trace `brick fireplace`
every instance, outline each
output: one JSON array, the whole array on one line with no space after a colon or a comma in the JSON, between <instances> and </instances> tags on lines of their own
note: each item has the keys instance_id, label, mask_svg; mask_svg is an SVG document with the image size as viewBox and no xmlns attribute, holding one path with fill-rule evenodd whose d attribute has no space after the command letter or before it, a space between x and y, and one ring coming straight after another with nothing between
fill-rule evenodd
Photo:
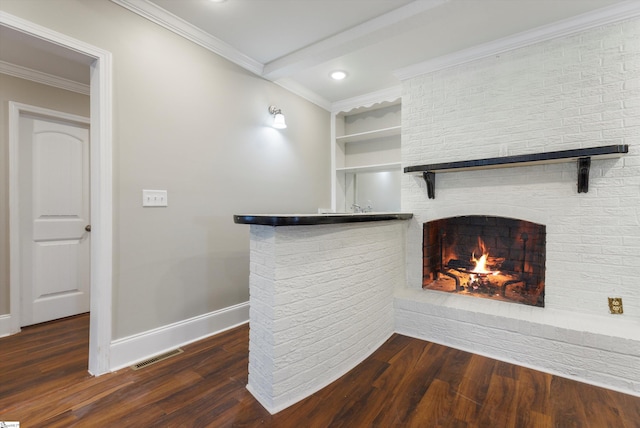
<instances>
[{"instance_id":1,"label":"brick fireplace","mask_svg":"<svg viewBox=\"0 0 640 428\"><path fill-rule=\"evenodd\" d=\"M635 17L446 68L405 76L403 83L402 128L402 165L407 166L509 156L628 143L629 153L616 159L598 159L591 162L588 192L579 194L576 183L578 165L571 163L520 166L496 169L438 173L434 200L420 174L402 174L402 210L415 214L407 230L406 272L407 284L395 292L395 323L397 332L640 396L640 294L637 277L637 266L640 250L640 113L637 57L640 20ZM544 261L529 288L544 290L534 304L515 304L499 299L477 298L483 293L469 291L470 261L482 255L477 233L471 233L464 247L425 262L423 255L425 242L446 253L450 250L432 243L441 239L441 220L461 217L515 219L544 227ZM516 275L521 270L522 256L500 254L493 257L504 260ZM610 314L607 297L623 297L624 315ZM512 251L523 251L524 242L521 230L512 233ZM445 276L447 292L430 288L428 284ZM490 251L502 251L496 241L480 236ZM527 253L537 231L527 230ZM507 295L521 285L512 283L503 288ZM461 276L456 290L455 280L444 273ZM502 284L491 290L501 298ZM445 235L458 234L445 227ZM523 270L532 276L531 266Z\"/></svg>"},{"instance_id":2,"label":"brick fireplace","mask_svg":"<svg viewBox=\"0 0 640 428\"><path fill-rule=\"evenodd\" d=\"M523 220L492 216L477 216L459 216L425 222L423 226L423 288L428 289L543 307L544 303L544 285L546 246L546 226Z\"/></svg>"}]
</instances>

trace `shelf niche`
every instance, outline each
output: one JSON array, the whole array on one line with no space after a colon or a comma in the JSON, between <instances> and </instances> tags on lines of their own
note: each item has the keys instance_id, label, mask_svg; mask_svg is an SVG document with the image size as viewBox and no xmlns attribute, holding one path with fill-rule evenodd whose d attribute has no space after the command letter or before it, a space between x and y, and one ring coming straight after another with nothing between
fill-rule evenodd
<instances>
[{"instance_id":1,"label":"shelf niche","mask_svg":"<svg viewBox=\"0 0 640 428\"><path fill-rule=\"evenodd\" d=\"M401 162L401 109L400 98L393 101L386 101L365 107L361 107L334 113L334 200L332 204L335 211L342 212L350 212L355 204L364 209L370 209L374 211L398 211L400 207L400 184L402 171Z\"/></svg>"}]
</instances>

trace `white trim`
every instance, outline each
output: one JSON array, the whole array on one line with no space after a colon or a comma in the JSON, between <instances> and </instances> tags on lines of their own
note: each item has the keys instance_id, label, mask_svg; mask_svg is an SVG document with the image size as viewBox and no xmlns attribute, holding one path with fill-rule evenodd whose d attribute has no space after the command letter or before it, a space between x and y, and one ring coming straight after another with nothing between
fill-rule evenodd
<instances>
[{"instance_id":1,"label":"white trim","mask_svg":"<svg viewBox=\"0 0 640 428\"><path fill-rule=\"evenodd\" d=\"M263 69L263 64L237 50L230 45L158 6L146 0L110 0L113 2L169 30L211 51L248 70L258 75L262 75Z\"/></svg>"},{"instance_id":2,"label":"white trim","mask_svg":"<svg viewBox=\"0 0 640 428\"><path fill-rule=\"evenodd\" d=\"M111 344L111 370L115 371L151 357L222 332L248 322L249 318L249 301L239 304L154 329L138 334L115 340Z\"/></svg>"},{"instance_id":3,"label":"white trim","mask_svg":"<svg viewBox=\"0 0 640 428\"><path fill-rule=\"evenodd\" d=\"M89 371L96 376L109 371L109 364L112 316L112 250L113 244L112 215L112 56L109 52L7 13L0 11L0 25L15 29L30 36L45 40L84 55L94 61L90 67L91 81L90 85L91 105L90 131L91 141L91 202L92 224L91 257L91 304L89 348ZM18 322L12 315L12 325ZM15 305L15 296L10 304ZM17 274L12 270L10 276ZM10 204L14 202L10 195Z\"/></svg>"},{"instance_id":4,"label":"white trim","mask_svg":"<svg viewBox=\"0 0 640 428\"><path fill-rule=\"evenodd\" d=\"M355 108L363 107L368 108L383 102L395 102L402 98L402 86L398 85L393 87L388 88L350 98L334 102L331 106L331 113L347 112Z\"/></svg>"},{"instance_id":5,"label":"white trim","mask_svg":"<svg viewBox=\"0 0 640 428\"><path fill-rule=\"evenodd\" d=\"M12 318L10 314L6 314L4 315L0 315L0 338L3 337L8 336L12 334L11 329L12 322L11 318Z\"/></svg>"},{"instance_id":6,"label":"white trim","mask_svg":"<svg viewBox=\"0 0 640 428\"><path fill-rule=\"evenodd\" d=\"M93 149L91 153L91 207L92 229L91 252L91 294L89 360L89 371L95 375L108 373L110 365L110 350L109 345L112 338L113 236L113 197L112 190L113 182L112 159L112 105L113 101L112 86L112 56L109 51L96 52L97 58L91 66L91 96L90 100L91 116L91 143Z\"/></svg>"},{"instance_id":7,"label":"white trim","mask_svg":"<svg viewBox=\"0 0 640 428\"><path fill-rule=\"evenodd\" d=\"M295 80L291 78L284 78L272 82L279 86L322 108L330 112L331 106L331 102L317 94Z\"/></svg>"},{"instance_id":8,"label":"white trim","mask_svg":"<svg viewBox=\"0 0 640 428\"><path fill-rule=\"evenodd\" d=\"M20 308L21 296L16 290L20 290L20 277L19 246L13 243L19 243L19 209L17 177L19 176L17 151L19 137L18 134L18 126L19 112L12 103L9 103L9 120L8 124L9 138L8 158L9 200L9 300L10 304L9 309L9 314L13 314L10 320L9 333L14 334L20 331L19 312Z\"/></svg>"},{"instance_id":9,"label":"white trim","mask_svg":"<svg viewBox=\"0 0 640 428\"><path fill-rule=\"evenodd\" d=\"M86 117L59 111L12 101L9 101L9 109L10 125L12 118L16 120L18 119L17 115L21 113L29 113L41 116L46 116L60 119L64 121L90 125L90 118Z\"/></svg>"},{"instance_id":10,"label":"white trim","mask_svg":"<svg viewBox=\"0 0 640 428\"><path fill-rule=\"evenodd\" d=\"M257 75L263 78L264 64L252 58L237 50L230 45L147 0L110 0L114 3L132 12L157 24L166 29L187 39ZM287 90L327 110L330 104L326 99L291 79L282 79L278 81L272 78L267 80L272 81Z\"/></svg>"},{"instance_id":11,"label":"white trim","mask_svg":"<svg viewBox=\"0 0 640 428\"><path fill-rule=\"evenodd\" d=\"M337 212L337 179L336 170L337 166L336 157L337 153L336 148L336 114L331 113L330 118L330 174L331 196L331 208L332 212Z\"/></svg>"},{"instance_id":12,"label":"white trim","mask_svg":"<svg viewBox=\"0 0 640 428\"><path fill-rule=\"evenodd\" d=\"M546 25L456 52L396 70L392 74L400 80L405 80L425 74L484 58L556 38L564 37L599 26L640 16L640 2L634 1L627 1Z\"/></svg>"},{"instance_id":13,"label":"white trim","mask_svg":"<svg viewBox=\"0 0 640 428\"><path fill-rule=\"evenodd\" d=\"M90 89L89 85L84 84L49 74L3 61L0 61L0 73L46 85L86 95L90 95Z\"/></svg>"},{"instance_id":14,"label":"white trim","mask_svg":"<svg viewBox=\"0 0 640 428\"><path fill-rule=\"evenodd\" d=\"M86 117L75 115L40 107L9 101L9 148L8 152L9 164L9 227L10 261L9 265L10 279L9 284L11 321L9 334L14 334L20 331L21 307L21 290L22 292L20 273L21 261L20 212L19 159L19 122L20 116L26 113L57 119L64 121L90 125L90 119Z\"/></svg>"}]
</instances>

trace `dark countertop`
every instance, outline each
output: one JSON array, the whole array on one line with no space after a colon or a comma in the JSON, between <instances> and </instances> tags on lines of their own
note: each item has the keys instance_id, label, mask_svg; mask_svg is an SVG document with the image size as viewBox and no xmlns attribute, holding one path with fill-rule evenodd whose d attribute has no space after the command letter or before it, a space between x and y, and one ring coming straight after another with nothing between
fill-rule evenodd
<instances>
[{"instance_id":1,"label":"dark countertop","mask_svg":"<svg viewBox=\"0 0 640 428\"><path fill-rule=\"evenodd\" d=\"M274 226L283 226L314 225L337 224L363 222L398 220L407 220L413 217L413 213L363 213L359 214L343 213L315 214L246 214L234 215L234 223L241 224L248 224Z\"/></svg>"}]
</instances>

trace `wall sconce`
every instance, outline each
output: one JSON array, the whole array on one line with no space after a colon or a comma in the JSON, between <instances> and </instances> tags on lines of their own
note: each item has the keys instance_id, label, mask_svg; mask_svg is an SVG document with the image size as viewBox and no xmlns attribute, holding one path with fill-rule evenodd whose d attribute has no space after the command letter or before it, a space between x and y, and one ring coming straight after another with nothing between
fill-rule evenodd
<instances>
[{"instance_id":1,"label":"wall sconce","mask_svg":"<svg viewBox=\"0 0 640 428\"><path fill-rule=\"evenodd\" d=\"M273 105L269 107L269 113L273 115L274 115L274 121L272 126L277 129L283 129L287 128L287 126L285 122L285 118L280 109Z\"/></svg>"}]
</instances>

